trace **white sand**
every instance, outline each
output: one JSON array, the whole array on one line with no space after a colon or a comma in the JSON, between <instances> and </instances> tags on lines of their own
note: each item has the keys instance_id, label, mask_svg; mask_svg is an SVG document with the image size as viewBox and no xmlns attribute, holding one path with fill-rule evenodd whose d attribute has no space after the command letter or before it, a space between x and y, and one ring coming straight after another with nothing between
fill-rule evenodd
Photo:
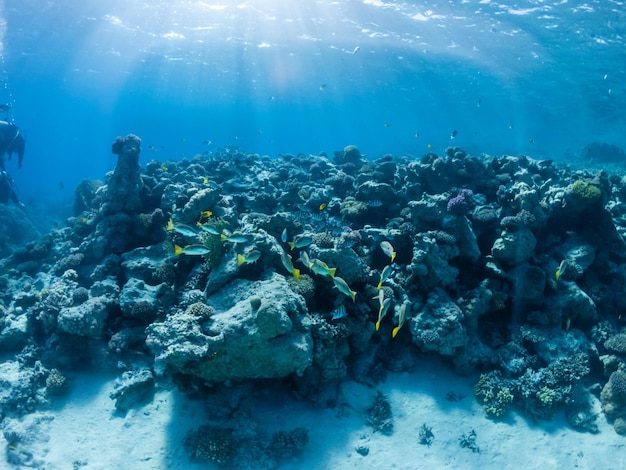
<instances>
[{"instance_id":1,"label":"white sand","mask_svg":"<svg viewBox=\"0 0 626 470\"><path fill-rule=\"evenodd\" d=\"M365 422L375 390L353 382L342 384L338 407L322 408L295 401L274 392L261 394L243 405L256 425L270 433L279 429L290 430L298 426L310 428L309 443L299 456L280 467L287 469L400 469L404 470L431 469L584 469L621 470L626 468L626 437L618 436L602 416L598 420L600 434L579 433L569 428L559 413L552 421L536 425L514 413L501 422L488 421L472 394L473 380L456 377L439 364L419 364L412 373L392 374L379 387L389 398L394 416L394 432L389 436L374 432ZM71 393L45 414L55 416L47 425L48 442L44 431L38 437L43 441L29 447L44 464L36 468L48 470L80 468L87 469L196 469L213 466L191 464L181 442L188 430L206 423L207 412L203 403L188 399L175 389L159 390L151 403L122 415L116 412L109 394L113 389L114 377L99 375L82 375L74 379ZM459 436L476 430L479 454L459 446ZM435 437L430 447L418 443L419 430L423 423L430 425ZM445 399L448 391L466 396L457 402ZM369 454L365 457L354 451L357 446L368 446ZM7 463L5 453L0 459L0 468L16 468ZM0 436L0 447L6 448L6 441Z\"/></svg>"}]
</instances>

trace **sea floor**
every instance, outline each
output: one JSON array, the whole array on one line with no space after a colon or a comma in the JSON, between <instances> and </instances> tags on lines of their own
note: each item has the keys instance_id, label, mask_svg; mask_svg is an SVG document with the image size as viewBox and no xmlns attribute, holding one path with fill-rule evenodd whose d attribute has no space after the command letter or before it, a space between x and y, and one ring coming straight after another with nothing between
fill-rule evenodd
<instances>
[{"instance_id":1,"label":"sea floor","mask_svg":"<svg viewBox=\"0 0 626 470\"><path fill-rule=\"evenodd\" d=\"M439 363L421 362L409 373L390 373L378 387L389 399L393 415L394 430L388 435L375 432L366 419L376 390L352 381L341 383L337 396L341 398L329 406L322 407L295 400L275 390L256 394L244 403L251 422L268 432L302 426L309 429L309 444L295 457L281 464L282 469L399 469L404 470L433 469L592 469L615 470L626 468L626 437L617 435L601 414L598 420L599 434L579 433L570 428L560 414L550 421L535 424L513 412L500 421L486 419L481 406L473 397L472 389L475 379L456 376ZM31 414L21 419L25 429L32 429L32 439L25 449L13 448L0 435L0 447L7 450L0 460L0 468L33 468L49 470L74 469L205 469L218 467L190 462L182 441L189 430L206 423L211 405L203 400L189 399L174 387L159 389L151 402L123 414L116 411L109 394L114 388L115 376L82 374L73 378L71 392L45 412ZM11 465L11 452L32 452L32 465L28 467ZM434 438L430 446L419 443L420 428L425 424L431 428ZM468 437L474 431L476 451L460 445L462 436Z\"/></svg>"}]
</instances>

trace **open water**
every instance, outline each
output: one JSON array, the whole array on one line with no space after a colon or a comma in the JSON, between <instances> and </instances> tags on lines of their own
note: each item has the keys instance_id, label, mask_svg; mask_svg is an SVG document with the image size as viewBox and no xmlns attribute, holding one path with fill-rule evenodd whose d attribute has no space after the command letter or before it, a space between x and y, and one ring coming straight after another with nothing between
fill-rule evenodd
<instances>
[{"instance_id":1,"label":"open water","mask_svg":"<svg viewBox=\"0 0 626 470\"><path fill-rule=\"evenodd\" d=\"M467 0L450 1L306 0L178 1L170 0L5 0L0 2L1 77L0 100L13 106L8 115L28 137L23 170L8 166L23 201L71 201L73 188L83 178L99 178L116 164L109 146L116 136L133 132L143 139L142 162L188 157L231 145L262 154L329 152L353 143L369 156L440 153L452 142L475 154L525 154L538 158L565 159L580 156L591 142L604 142L626 147L623 111L626 107L626 4L616 0L521 0L517 1Z\"/></svg>"}]
</instances>

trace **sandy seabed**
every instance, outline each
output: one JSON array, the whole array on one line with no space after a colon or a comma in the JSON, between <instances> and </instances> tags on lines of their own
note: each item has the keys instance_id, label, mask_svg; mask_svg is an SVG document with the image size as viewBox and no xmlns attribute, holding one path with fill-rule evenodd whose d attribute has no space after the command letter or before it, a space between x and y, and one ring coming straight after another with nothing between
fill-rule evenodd
<instances>
[{"instance_id":1,"label":"sandy seabed","mask_svg":"<svg viewBox=\"0 0 626 470\"><path fill-rule=\"evenodd\" d=\"M430 469L585 469L620 470L626 468L626 437L617 435L601 414L598 419L599 434L580 433L570 428L560 412L552 420L536 424L513 412L499 422L486 419L482 407L473 397L474 379L458 377L439 364L422 361L409 373L390 373L378 388L389 398L394 418L394 433L386 435L376 432L367 423L367 411L372 402L373 389L349 380L340 386L342 402L333 408L322 408L273 394L260 394L247 404L253 412L255 421L270 432L303 426L309 429L309 444L295 457L281 464L282 469L394 469L407 470ZM208 464L191 463L182 440L189 430L206 423L207 411L202 401L189 399L174 388L159 389L150 403L123 414L117 412L109 395L113 389L115 377L83 374L74 377L72 391L49 410L39 415L44 418L43 430L30 448L41 462L36 468L44 470L81 469L196 469L218 468ZM419 431L424 423L431 428L435 438L430 446L419 444ZM478 453L460 446L460 438L475 430ZM7 450L0 462L0 468L19 468L8 463L9 448L5 439L0 436L0 445ZM370 449L365 457L355 450L360 447Z\"/></svg>"}]
</instances>

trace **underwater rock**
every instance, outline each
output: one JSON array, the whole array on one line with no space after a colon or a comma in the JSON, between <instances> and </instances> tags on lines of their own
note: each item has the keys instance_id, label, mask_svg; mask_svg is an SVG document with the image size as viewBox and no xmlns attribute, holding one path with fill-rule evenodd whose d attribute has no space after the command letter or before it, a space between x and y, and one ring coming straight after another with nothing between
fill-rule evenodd
<instances>
[{"instance_id":1,"label":"underwater rock","mask_svg":"<svg viewBox=\"0 0 626 470\"><path fill-rule=\"evenodd\" d=\"M342 246L337 249L331 248L322 248L312 247L309 254L312 259L317 258L323 261L330 267L334 267L337 269L336 274L346 281L350 286L363 281L367 271L367 267L359 256L350 247Z\"/></svg>"},{"instance_id":2,"label":"underwater rock","mask_svg":"<svg viewBox=\"0 0 626 470\"><path fill-rule=\"evenodd\" d=\"M28 323L28 317L24 310L19 308L15 309L11 312L6 312L0 305L0 352L5 352L16 351L25 346L29 338Z\"/></svg>"},{"instance_id":3,"label":"underwater rock","mask_svg":"<svg viewBox=\"0 0 626 470\"><path fill-rule=\"evenodd\" d=\"M564 261L563 271L561 275L564 280L574 280L580 277L591 265L595 259L595 250L592 245L577 237L574 237L561 247L563 249L567 249L562 258Z\"/></svg>"},{"instance_id":4,"label":"underwater rock","mask_svg":"<svg viewBox=\"0 0 626 470\"><path fill-rule=\"evenodd\" d=\"M103 183L97 180L82 180L77 186L74 191L74 198L73 215L78 216L84 212L97 208L99 202L96 198L98 189L102 187Z\"/></svg>"},{"instance_id":5,"label":"underwater rock","mask_svg":"<svg viewBox=\"0 0 626 470\"><path fill-rule=\"evenodd\" d=\"M163 282L158 273L159 269L163 266L164 260L168 255L165 251L162 244L155 244L149 246L136 248L122 254L119 260L115 260L117 265L121 260L122 274L126 279L135 278L140 279L151 285L157 285Z\"/></svg>"},{"instance_id":6,"label":"underwater rock","mask_svg":"<svg viewBox=\"0 0 626 470\"><path fill-rule=\"evenodd\" d=\"M446 194L439 194L433 195L427 194L423 194L422 199L415 201L409 201L408 206L410 213L410 217L413 223L422 230L431 229L436 229L440 228L442 217L442 213L445 211L448 199Z\"/></svg>"},{"instance_id":7,"label":"underwater rock","mask_svg":"<svg viewBox=\"0 0 626 470\"><path fill-rule=\"evenodd\" d=\"M461 216L456 216L449 219L445 218L442 225L444 229L449 230L455 235L455 242L459 250L459 255L467 258L473 261L479 261L481 254L477 238L472 228L472 225L469 220L465 215Z\"/></svg>"},{"instance_id":8,"label":"underwater rock","mask_svg":"<svg viewBox=\"0 0 626 470\"><path fill-rule=\"evenodd\" d=\"M362 156L360 151L358 147L354 145L348 145L341 151L334 151L334 163L338 165L352 164L355 165L362 162Z\"/></svg>"},{"instance_id":9,"label":"underwater rock","mask_svg":"<svg viewBox=\"0 0 626 470\"><path fill-rule=\"evenodd\" d=\"M574 325L590 326L593 322L597 320L597 311L595 303L590 296L586 293L574 282L559 281L559 286L556 295L550 297L549 302L546 303L546 314L550 319L552 324L562 324L566 326L568 323Z\"/></svg>"},{"instance_id":10,"label":"underwater rock","mask_svg":"<svg viewBox=\"0 0 626 470\"><path fill-rule=\"evenodd\" d=\"M118 411L125 412L134 407L146 402L150 401L154 393L154 387L155 383L153 375L149 368L148 369L136 370L124 372L121 378L116 380L115 389L109 396L113 400L115 400L115 406Z\"/></svg>"},{"instance_id":11,"label":"underwater rock","mask_svg":"<svg viewBox=\"0 0 626 470\"><path fill-rule=\"evenodd\" d=\"M457 300L457 304L463 312L465 319L471 321L475 327L479 317L487 313L494 296L493 292L489 288L489 280L484 280L474 289L469 291Z\"/></svg>"},{"instance_id":12,"label":"underwater rock","mask_svg":"<svg viewBox=\"0 0 626 470\"><path fill-rule=\"evenodd\" d=\"M63 307L59 312L57 321L59 330L73 335L89 337L96 337L100 336L105 321L108 315L113 312L119 307L118 300L119 292L119 288L113 279L95 282L90 291L90 298L83 303L75 306Z\"/></svg>"},{"instance_id":13,"label":"underwater rock","mask_svg":"<svg viewBox=\"0 0 626 470\"><path fill-rule=\"evenodd\" d=\"M518 265L529 259L533 254L537 241L532 232L528 229L521 229L512 232L507 230L503 231L498 239L494 242L491 252L493 258L507 266L513 266Z\"/></svg>"},{"instance_id":14,"label":"underwater rock","mask_svg":"<svg viewBox=\"0 0 626 470\"><path fill-rule=\"evenodd\" d=\"M369 207L366 203L358 200L352 196L348 196L342 201L340 211L341 216L346 219L357 224L362 225L366 219L366 215L368 211Z\"/></svg>"},{"instance_id":15,"label":"underwater rock","mask_svg":"<svg viewBox=\"0 0 626 470\"><path fill-rule=\"evenodd\" d=\"M429 297L426 303L420 311L408 320L414 343L425 352L436 352L444 356L454 356L463 350L467 342L467 335L463 323L463 312L442 289L436 289Z\"/></svg>"},{"instance_id":16,"label":"underwater rock","mask_svg":"<svg viewBox=\"0 0 626 470\"><path fill-rule=\"evenodd\" d=\"M158 309L167 309L174 304L175 296L173 289L165 283L154 286L147 285L144 281L131 277L123 287L119 299L119 304L123 314L128 317L143 321L149 321L153 320Z\"/></svg>"},{"instance_id":17,"label":"underwater rock","mask_svg":"<svg viewBox=\"0 0 626 470\"><path fill-rule=\"evenodd\" d=\"M32 412L39 406L47 402L44 391L45 387L45 379L48 372L43 366L41 362L37 360L31 368L21 364L18 361L8 360L0 363L0 402L0 419L4 418L8 413L15 413L19 415Z\"/></svg>"},{"instance_id":18,"label":"underwater rock","mask_svg":"<svg viewBox=\"0 0 626 470\"><path fill-rule=\"evenodd\" d=\"M5 256L10 253L16 248L28 242L31 242L40 237L40 233L28 216L26 212L20 206L11 203L5 204L0 202L0 252Z\"/></svg>"},{"instance_id":19,"label":"underwater rock","mask_svg":"<svg viewBox=\"0 0 626 470\"><path fill-rule=\"evenodd\" d=\"M35 413L18 418L14 418L10 417L3 420L0 425L3 435L7 442L6 461L16 469L29 468L46 468L49 463L45 461L45 457L48 451L46 444L50 438L50 431L51 423L55 418L53 414L43 413Z\"/></svg>"},{"instance_id":20,"label":"underwater rock","mask_svg":"<svg viewBox=\"0 0 626 470\"><path fill-rule=\"evenodd\" d=\"M293 373L301 374L312 362L313 344L310 332L310 322L304 300L290 289L284 277L274 272L269 279L258 281L236 280L208 298L207 303L215 309L215 313L208 319L204 321L186 313L180 313L169 316L163 323L154 323L148 327L147 344L156 355L155 368L161 371L168 369L199 377L208 382L220 382L253 378L281 378ZM253 296L261 299L261 305L255 310L249 301Z\"/></svg>"},{"instance_id":21,"label":"underwater rock","mask_svg":"<svg viewBox=\"0 0 626 470\"><path fill-rule=\"evenodd\" d=\"M218 203L222 197L220 191L212 188L205 188L200 190L192 196L182 209L182 214L178 222L193 226L199 220L200 212L209 210L213 212L217 215L223 215L217 213Z\"/></svg>"},{"instance_id":22,"label":"underwater rock","mask_svg":"<svg viewBox=\"0 0 626 470\"><path fill-rule=\"evenodd\" d=\"M76 306L62 308L59 313L58 320L58 328L62 331L75 335L82 336L98 337L101 334L104 322L112 307L115 303L109 299L102 297L88 299L88 300L80 305Z\"/></svg>"},{"instance_id":23,"label":"underwater rock","mask_svg":"<svg viewBox=\"0 0 626 470\"><path fill-rule=\"evenodd\" d=\"M406 269L410 274L407 281L410 285L415 285L424 291L428 291L437 286L450 286L455 283L459 272L458 268L449 264L448 261L460 255L460 252L456 245L445 245L437 243L434 237L427 234L417 234L415 238L411 263Z\"/></svg>"},{"instance_id":24,"label":"underwater rock","mask_svg":"<svg viewBox=\"0 0 626 470\"><path fill-rule=\"evenodd\" d=\"M626 372L621 369L615 371L610 375L609 380L603 388L600 396L602 409L607 419L614 424L614 428L618 434L626 435L626 427L624 426L626 418Z\"/></svg>"},{"instance_id":25,"label":"underwater rock","mask_svg":"<svg viewBox=\"0 0 626 470\"><path fill-rule=\"evenodd\" d=\"M106 199L101 211L106 215L114 214L118 212L137 213L141 211L142 205L141 196L140 192L143 185L140 174L139 157L141 149L141 139L134 135L130 134L124 137L117 137L112 146L112 152L118 156L118 160L114 171L110 179L107 183Z\"/></svg>"},{"instance_id":26,"label":"underwater rock","mask_svg":"<svg viewBox=\"0 0 626 470\"><path fill-rule=\"evenodd\" d=\"M393 189L392 186L386 183L379 183L372 181L366 181L359 186L356 191L356 197L359 201L363 201L370 204L373 201L379 201L384 206L388 208L389 206L398 204L398 198Z\"/></svg>"},{"instance_id":27,"label":"underwater rock","mask_svg":"<svg viewBox=\"0 0 626 470\"><path fill-rule=\"evenodd\" d=\"M514 307L524 307L541 306L544 300L544 291L546 287L547 275L540 267L524 264L511 270L509 273L513 285L512 300Z\"/></svg>"}]
</instances>

